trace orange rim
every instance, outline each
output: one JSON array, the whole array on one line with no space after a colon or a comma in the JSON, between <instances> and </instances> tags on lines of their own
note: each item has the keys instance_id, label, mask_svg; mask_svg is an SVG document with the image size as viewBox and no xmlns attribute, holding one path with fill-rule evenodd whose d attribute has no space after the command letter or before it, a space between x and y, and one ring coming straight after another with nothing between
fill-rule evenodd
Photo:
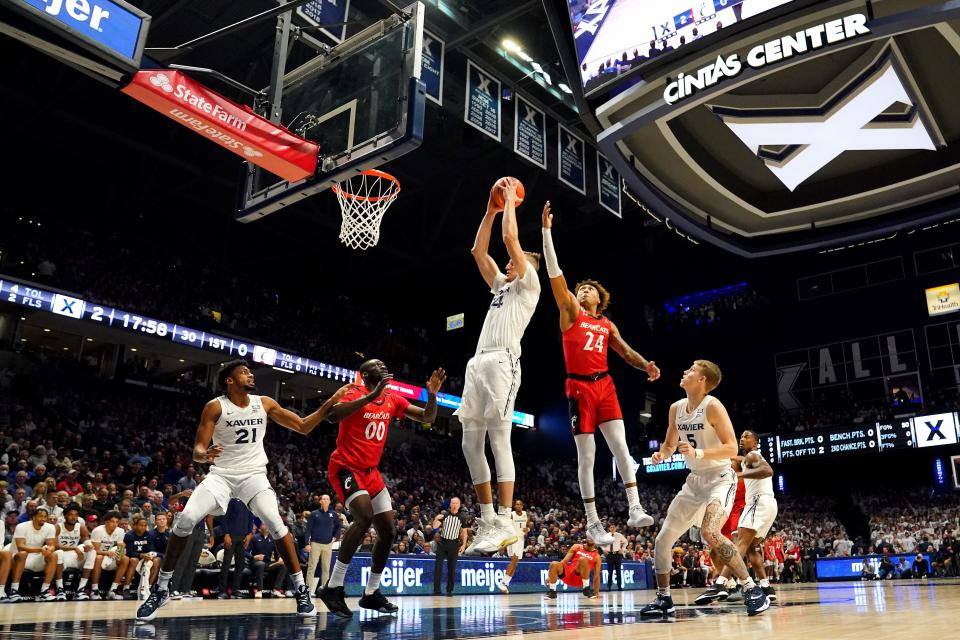
<instances>
[{"instance_id":1,"label":"orange rim","mask_svg":"<svg viewBox=\"0 0 960 640\"><path fill-rule=\"evenodd\" d=\"M375 169L370 169L361 172L358 175L368 176L377 178L387 180L393 183L393 187L387 194L380 196L363 196L350 193L337 184L332 185L332 190L337 194L349 199L371 202L376 202L395 198L398 194L400 190L400 183L398 179L388 173ZM347 179L344 183L349 183Z\"/></svg>"}]
</instances>

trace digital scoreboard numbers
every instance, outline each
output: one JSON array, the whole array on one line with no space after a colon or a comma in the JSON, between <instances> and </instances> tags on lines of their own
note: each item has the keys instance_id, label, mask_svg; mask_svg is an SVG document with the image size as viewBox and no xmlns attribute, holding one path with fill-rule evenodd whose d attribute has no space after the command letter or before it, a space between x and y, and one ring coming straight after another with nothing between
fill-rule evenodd
<instances>
[{"instance_id":1,"label":"digital scoreboard numbers","mask_svg":"<svg viewBox=\"0 0 960 640\"><path fill-rule=\"evenodd\" d=\"M890 421L882 422L877 424L878 444L879 451L909 449L915 447L915 441L910 419L897 419Z\"/></svg>"},{"instance_id":2,"label":"digital scoreboard numbers","mask_svg":"<svg viewBox=\"0 0 960 640\"><path fill-rule=\"evenodd\" d=\"M822 431L804 433L788 436L778 436L778 461L787 461L815 457L863 453L877 450L876 429L874 425L849 429L834 429Z\"/></svg>"}]
</instances>

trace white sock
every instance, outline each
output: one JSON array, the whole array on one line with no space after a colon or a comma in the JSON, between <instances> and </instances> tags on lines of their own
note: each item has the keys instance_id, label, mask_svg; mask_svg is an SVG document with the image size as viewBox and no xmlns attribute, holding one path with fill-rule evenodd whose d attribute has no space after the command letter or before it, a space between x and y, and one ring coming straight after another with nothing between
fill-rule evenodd
<instances>
[{"instance_id":1,"label":"white sock","mask_svg":"<svg viewBox=\"0 0 960 640\"><path fill-rule=\"evenodd\" d=\"M726 578L725 578L721 575L716 578L715 583L716 586L724 586L726 583Z\"/></svg>"},{"instance_id":2,"label":"white sock","mask_svg":"<svg viewBox=\"0 0 960 640\"><path fill-rule=\"evenodd\" d=\"M481 503L480 505L481 519L486 522L493 522L496 518L496 511L495 511L492 503L487 504Z\"/></svg>"},{"instance_id":3,"label":"white sock","mask_svg":"<svg viewBox=\"0 0 960 640\"><path fill-rule=\"evenodd\" d=\"M87 577L81 577L78 586L78 590L82 590L86 587L89 580L89 578Z\"/></svg>"},{"instance_id":4,"label":"white sock","mask_svg":"<svg viewBox=\"0 0 960 640\"><path fill-rule=\"evenodd\" d=\"M6 588L2 585L0 585L0 598L5 598L7 595L5 589Z\"/></svg>"},{"instance_id":5,"label":"white sock","mask_svg":"<svg viewBox=\"0 0 960 640\"><path fill-rule=\"evenodd\" d=\"M301 586L305 584L302 571L290 573L290 579L293 585L293 591L297 592Z\"/></svg>"},{"instance_id":6,"label":"white sock","mask_svg":"<svg viewBox=\"0 0 960 640\"><path fill-rule=\"evenodd\" d=\"M11 590L15 592L19 590L19 582L15 582L11 583Z\"/></svg>"},{"instance_id":7,"label":"white sock","mask_svg":"<svg viewBox=\"0 0 960 640\"><path fill-rule=\"evenodd\" d=\"M548 589L551 591L556 591L556 582L552 583L548 583Z\"/></svg>"},{"instance_id":8,"label":"white sock","mask_svg":"<svg viewBox=\"0 0 960 640\"><path fill-rule=\"evenodd\" d=\"M600 520L597 512L596 505L596 501L590 502L584 502L584 508L586 516L588 526L595 523L599 523Z\"/></svg>"},{"instance_id":9,"label":"white sock","mask_svg":"<svg viewBox=\"0 0 960 640\"><path fill-rule=\"evenodd\" d=\"M671 597L671 590L669 586L667 587L658 587L657 590L657 594L659 595L663 595L667 597Z\"/></svg>"},{"instance_id":10,"label":"white sock","mask_svg":"<svg viewBox=\"0 0 960 640\"><path fill-rule=\"evenodd\" d=\"M110 589L111 591L115 591L119 587L119 583L117 582L113 582Z\"/></svg>"},{"instance_id":11,"label":"white sock","mask_svg":"<svg viewBox=\"0 0 960 640\"><path fill-rule=\"evenodd\" d=\"M502 580L505 585L509 585L513 577L508 574L505 574Z\"/></svg>"},{"instance_id":12,"label":"white sock","mask_svg":"<svg viewBox=\"0 0 960 640\"><path fill-rule=\"evenodd\" d=\"M173 575L173 571L165 571L161 569L159 573L158 584L158 589L162 591L168 589L170 580L171 580Z\"/></svg>"},{"instance_id":13,"label":"white sock","mask_svg":"<svg viewBox=\"0 0 960 640\"><path fill-rule=\"evenodd\" d=\"M327 584L328 587L342 587L344 582L345 576L349 565L343 563L337 560Z\"/></svg>"},{"instance_id":14,"label":"white sock","mask_svg":"<svg viewBox=\"0 0 960 640\"><path fill-rule=\"evenodd\" d=\"M766 588L770 586L769 578L764 578L759 581L759 586Z\"/></svg>"},{"instance_id":15,"label":"white sock","mask_svg":"<svg viewBox=\"0 0 960 640\"><path fill-rule=\"evenodd\" d=\"M56 581L57 588L62 590L64 588L63 579L59 577Z\"/></svg>"},{"instance_id":16,"label":"white sock","mask_svg":"<svg viewBox=\"0 0 960 640\"><path fill-rule=\"evenodd\" d=\"M584 588L590 588L590 581L589 577L584 579L583 578L583 582Z\"/></svg>"},{"instance_id":17,"label":"white sock","mask_svg":"<svg viewBox=\"0 0 960 640\"><path fill-rule=\"evenodd\" d=\"M745 580L738 580L738 582L743 588L745 590L752 588L756 585L753 580L753 579L748 576Z\"/></svg>"},{"instance_id":18,"label":"white sock","mask_svg":"<svg viewBox=\"0 0 960 640\"><path fill-rule=\"evenodd\" d=\"M503 516L509 516L511 511L511 507L502 505L498 507L498 515Z\"/></svg>"},{"instance_id":19,"label":"white sock","mask_svg":"<svg viewBox=\"0 0 960 640\"><path fill-rule=\"evenodd\" d=\"M371 572L368 578L364 593L367 595L373 594L379 587L381 577L381 573L373 573Z\"/></svg>"},{"instance_id":20,"label":"white sock","mask_svg":"<svg viewBox=\"0 0 960 640\"><path fill-rule=\"evenodd\" d=\"M41 589L41 593L43 593L49 590L50 586L50 582L43 582L42 585Z\"/></svg>"},{"instance_id":21,"label":"white sock","mask_svg":"<svg viewBox=\"0 0 960 640\"><path fill-rule=\"evenodd\" d=\"M633 486L631 487L626 487L625 490L628 501L629 508L640 505L637 486Z\"/></svg>"}]
</instances>

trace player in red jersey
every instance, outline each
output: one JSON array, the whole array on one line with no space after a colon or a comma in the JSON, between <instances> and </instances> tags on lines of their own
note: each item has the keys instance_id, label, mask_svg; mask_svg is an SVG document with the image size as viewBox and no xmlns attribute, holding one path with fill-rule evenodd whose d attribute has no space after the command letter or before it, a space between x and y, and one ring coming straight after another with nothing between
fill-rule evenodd
<instances>
[{"instance_id":1,"label":"player in red jersey","mask_svg":"<svg viewBox=\"0 0 960 640\"><path fill-rule=\"evenodd\" d=\"M613 538L604 528L597 513L594 488L595 430L600 430L616 460L617 467L625 486L629 507L628 526L636 528L652 525L654 519L645 512L639 501L634 465L626 440L624 423L614 384L609 375L607 362L608 348L612 349L629 364L646 372L652 382L659 378L660 370L653 361L648 361L625 342L615 324L602 314L609 304L609 294L597 281L589 280L578 283L575 294L570 291L558 264L551 233L553 217L549 209L545 207L542 218L544 256L553 293L559 309L567 376L566 387L571 425L578 453L578 478L587 519L587 536L599 545L612 544Z\"/></svg>"},{"instance_id":2,"label":"player in red jersey","mask_svg":"<svg viewBox=\"0 0 960 640\"><path fill-rule=\"evenodd\" d=\"M412 405L404 398L386 389L393 377L382 361L374 359L361 364L360 372L364 384L349 391L329 411L328 420L340 423L335 452L331 454L328 470L328 478L340 500L350 512L353 522L344 535L331 576L321 591L321 599L331 612L342 617L352 617L352 612L345 603L344 578L351 559L372 524L377 532L377 541L372 551L371 572L359 605L383 613L394 613L399 609L383 596L378 587L396 532L395 517L390 496L377 467L383 451L390 422L396 418L407 418L424 423L432 423L437 413L437 393L446 378L444 369L436 369L426 383L428 401L424 408Z\"/></svg>"},{"instance_id":3,"label":"player in red jersey","mask_svg":"<svg viewBox=\"0 0 960 640\"><path fill-rule=\"evenodd\" d=\"M556 585L558 578L571 587L578 588L583 587L583 594L589 598L596 598L600 585L600 555L596 545L593 541L588 539L584 543L572 545L562 561L550 563L548 581L548 598L557 599ZM596 590L591 587L591 573L594 573L592 584L596 585Z\"/></svg>"}]
</instances>

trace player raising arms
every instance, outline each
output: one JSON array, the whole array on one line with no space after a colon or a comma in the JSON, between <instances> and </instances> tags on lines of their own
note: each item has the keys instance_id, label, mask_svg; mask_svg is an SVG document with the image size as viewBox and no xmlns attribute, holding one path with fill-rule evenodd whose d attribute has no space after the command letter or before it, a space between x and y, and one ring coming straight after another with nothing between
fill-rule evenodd
<instances>
[{"instance_id":1,"label":"player raising arms","mask_svg":"<svg viewBox=\"0 0 960 640\"><path fill-rule=\"evenodd\" d=\"M586 280L577 284L575 293L570 291L558 263L552 240L553 216L547 203L541 216L545 263L552 290L560 312L560 323L567 376L566 387L571 425L578 453L578 479L587 519L587 536L599 545L613 544L613 536L604 529L597 512L594 487L595 431L599 428L616 460L617 468L623 480L629 505L628 526L636 528L652 525L653 521L640 504L633 461L626 441L625 428L614 384L608 372L608 348L612 349L630 365L646 372L652 382L660 377L659 368L631 348L622 337L616 325L603 315L609 303L609 294L597 281Z\"/></svg>"},{"instance_id":2,"label":"player raising arms","mask_svg":"<svg viewBox=\"0 0 960 640\"><path fill-rule=\"evenodd\" d=\"M504 200L502 227L503 242L510 257L503 274L488 252L493 222L499 212L494 205L494 192L500 185L493 188L471 252L493 297L485 318L475 354L467 364L462 403L455 413L463 424L462 447L480 507L479 530L465 553L492 553L500 548L517 542L517 534L509 515L514 495L515 469L511 444L512 420L514 403L520 384L520 342L538 302L541 288L537 273L540 255L524 252L518 240L516 180L511 180L503 190ZM494 511L490 470L484 450L488 436L497 471L499 512Z\"/></svg>"},{"instance_id":3,"label":"player raising arms","mask_svg":"<svg viewBox=\"0 0 960 640\"><path fill-rule=\"evenodd\" d=\"M695 523L700 512L704 513L701 525L701 536L732 571L744 589L748 615L756 615L769 607L769 601L763 591L754 584L736 547L720 531L732 508L737 478L729 463L737 453L735 434L727 411L719 400L707 394L717 387L721 379L720 367L708 360L696 360L683 374L680 385L686 391L686 398L670 406L668 430L661 448L651 456L654 464L668 460L677 449L684 455L690 471L681 490L668 507L667 515L656 538L654 553L654 569L656 573L657 593L655 601L641 609L641 616L669 615L675 611L670 591L671 554L674 543Z\"/></svg>"},{"instance_id":4,"label":"player raising arms","mask_svg":"<svg viewBox=\"0 0 960 640\"><path fill-rule=\"evenodd\" d=\"M353 616L345 601L344 581L349 564L372 523L377 533L377 540L372 551L371 572L359 603L360 607L384 613L395 613L399 608L387 600L379 590L380 579L396 535L395 514L389 492L377 467L380 461L391 421L396 418L407 418L423 423L433 423L437 413L437 394L447 376L442 368L434 371L426 384L428 399L425 408L412 405L403 397L386 390L393 377L382 360L370 359L360 366L362 385L347 392L329 412L329 421L340 423L336 446L328 464L328 479L353 520L343 537L334 568L320 595L322 601L333 614L346 618Z\"/></svg>"},{"instance_id":5,"label":"player raising arms","mask_svg":"<svg viewBox=\"0 0 960 640\"><path fill-rule=\"evenodd\" d=\"M353 385L345 385L305 419L283 408L272 397L252 395L256 388L253 374L246 360L235 360L225 364L219 372L218 381L225 394L208 402L203 410L197 430L193 452L194 463L212 463L208 475L193 492L184 509L176 518L159 573L158 580L146 601L137 609L137 620L150 621L169 599L168 586L178 559L186 547L195 526L208 515L225 513L231 498L238 498L267 526L294 585L298 614L302 616L316 616L316 610L304 581L294 541L280 513L277 497L267 478L266 469L268 458L263 446L268 420L306 436L322 421L341 396L351 389Z\"/></svg>"}]
</instances>

